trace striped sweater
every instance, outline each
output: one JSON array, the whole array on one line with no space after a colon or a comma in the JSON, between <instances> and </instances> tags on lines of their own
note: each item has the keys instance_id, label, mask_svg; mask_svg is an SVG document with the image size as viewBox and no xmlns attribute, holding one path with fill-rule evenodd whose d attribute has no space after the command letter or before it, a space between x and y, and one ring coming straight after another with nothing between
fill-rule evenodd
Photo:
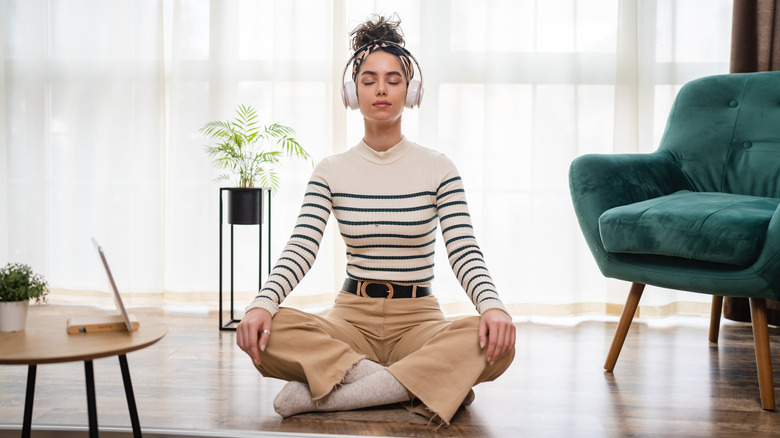
<instances>
[{"instance_id":1,"label":"striped sweater","mask_svg":"<svg viewBox=\"0 0 780 438\"><path fill-rule=\"evenodd\" d=\"M327 222L331 213L335 216L347 250L346 276L355 280L377 280L428 286L433 278L435 238L439 223L453 272L480 314L491 307L506 310L499 298L474 235L462 182L454 164L444 155L404 139L385 152L377 152L362 142L346 152L326 158L316 167L308 184L302 207L292 234L277 263L257 296L247 308L262 307L274 315L282 302L301 280L314 263Z\"/></svg>"}]
</instances>

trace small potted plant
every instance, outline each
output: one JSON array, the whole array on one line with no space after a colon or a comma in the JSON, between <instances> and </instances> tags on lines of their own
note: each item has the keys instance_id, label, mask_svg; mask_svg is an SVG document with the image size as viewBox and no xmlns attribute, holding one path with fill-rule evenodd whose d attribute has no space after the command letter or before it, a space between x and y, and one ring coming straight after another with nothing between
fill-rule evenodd
<instances>
[{"instance_id":1,"label":"small potted plant","mask_svg":"<svg viewBox=\"0 0 780 438\"><path fill-rule=\"evenodd\" d=\"M229 224L260 224L262 220L262 187L270 187L274 194L279 188L279 177L275 169L283 157L290 157L311 160L310 156L293 137L294 129L277 123L263 126L259 122L256 111L252 106L239 105L236 110L236 116L233 120L208 122L199 131L210 139L216 141L215 145L206 146L206 151L216 167L227 171L218 177L216 181L228 181L235 185L228 190L228 212L227 219Z\"/></svg>"},{"instance_id":2,"label":"small potted plant","mask_svg":"<svg viewBox=\"0 0 780 438\"><path fill-rule=\"evenodd\" d=\"M34 272L28 265L17 263L10 263L0 270L0 332L10 332L24 330L29 302L33 298L37 303L45 302L48 291L46 280L40 275Z\"/></svg>"}]
</instances>

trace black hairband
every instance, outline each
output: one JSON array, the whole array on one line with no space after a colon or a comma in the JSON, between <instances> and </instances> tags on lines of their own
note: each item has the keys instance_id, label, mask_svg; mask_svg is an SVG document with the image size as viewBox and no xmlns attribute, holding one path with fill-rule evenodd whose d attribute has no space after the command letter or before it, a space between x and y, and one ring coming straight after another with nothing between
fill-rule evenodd
<instances>
[{"instance_id":1,"label":"black hairband","mask_svg":"<svg viewBox=\"0 0 780 438\"><path fill-rule=\"evenodd\" d=\"M396 43L383 40L374 40L364 45L357 50L353 56L354 62L352 72L352 78L355 82L361 63L367 58L367 56L377 50L381 50L397 56L401 63L408 81L412 79L414 72L410 57L411 55L409 51Z\"/></svg>"}]
</instances>

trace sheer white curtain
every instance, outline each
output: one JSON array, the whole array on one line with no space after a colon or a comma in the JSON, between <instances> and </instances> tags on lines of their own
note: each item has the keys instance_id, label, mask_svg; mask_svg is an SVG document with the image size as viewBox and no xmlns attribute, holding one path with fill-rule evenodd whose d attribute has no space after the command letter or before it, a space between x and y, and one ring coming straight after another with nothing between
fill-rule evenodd
<instances>
[{"instance_id":1,"label":"sheer white curtain","mask_svg":"<svg viewBox=\"0 0 780 438\"><path fill-rule=\"evenodd\" d=\"M218 281L218 188L198 128L208 121L229 119L238 103L256 106L264 123L279 122L296 128L298 141L317 159L353 146L363 134L359 112L344 112L338 96L349 31L373 13L401 16L408 46L422 64L425 92L423 106L404 114L404 132L412 141L443 151L455 161L465 181L477 235L504 300L516 315L544 314L612 313L624 299L627 286L603 280L582 240L569 200L567 176L569 162L581 153L646 152L656 148L671 102L680 85L697 76L728 72L731 4L730 0L414 0L365 2L356 0L3 0L0 7L3 68L0 72L0 129L0 262L26 262L44 274L54 289L52 302L107 302L106 281L88 237L94 236L103 244L120 286L132 304L216 308ZM344 276L343 248L332 220L316 264L289 300L290 304L327 305ZM306 162L285 163L281 189L273 199L271 253L276 257L289 236L311 168ZM235 228L236 284L240 309L257 287L257 226ZM436 291L449 312L470 311L470 306L450 271L443 248L438 249ZM646 295L645 307L661 312L700 311L704 303L695 295L668 291Z\"/></svg>"}]
</instances>

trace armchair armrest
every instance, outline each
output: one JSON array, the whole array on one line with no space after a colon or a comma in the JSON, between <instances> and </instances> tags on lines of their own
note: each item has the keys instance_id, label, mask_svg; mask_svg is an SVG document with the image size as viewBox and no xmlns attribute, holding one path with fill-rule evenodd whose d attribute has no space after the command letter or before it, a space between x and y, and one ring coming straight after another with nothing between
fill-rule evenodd
<instances>
[{"instance_id":1,"label":"armchair armrest","mask_svg":"<svg viewBox=\"0 0 780 438\"><path fill-rule=\"evenodd\" d=\"M570 191L575 211L581 228L594 256L607 254L600 240L598 220L602 213L616 206L625 205L673 193L682 190L692 190L692 185L669 152L661 150L648 154L589 154L576 158L571 164L569 174Z\"/></svg>"},{"instance_id":2,"label":"armchair armrest","mask_svg":"<svg viewBox=\"0 0 780 438\"><path fill-rule=\"evenodd\" d=\"M780 299L780 206L775 211L768 225L765 241L760 255L752 267L752 269L768 283L769 289L773 291L776 299Z\"/></svg>"}]
</instances>

